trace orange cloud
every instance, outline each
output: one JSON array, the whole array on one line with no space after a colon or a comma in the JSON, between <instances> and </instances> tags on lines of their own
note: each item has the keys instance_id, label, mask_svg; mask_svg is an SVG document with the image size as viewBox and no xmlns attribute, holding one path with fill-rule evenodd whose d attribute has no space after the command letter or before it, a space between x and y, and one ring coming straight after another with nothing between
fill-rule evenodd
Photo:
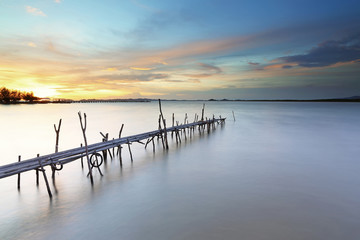
<instances>
[{"instance_id":1,"label":"orange cloud","mask_svg":"<svg viewBox=\"0 0 360 240\"><path fill-rule=\"evenodd\" d=\"M112 72L114 71L118 71L118 69L114 67L110 67L112 68L108 68L103 71L107 71Z\"/></svg>"},{"instance_id":2,"label":"orange cloud","mask_svg":"<svg viewBox=\"0 0 360 240\"><path fill-rule=\"evenodd\" d=\"M263 69L265 70L274 69L286 69L294 67L298 65L299 64L272 64L274 65L269 65L264 67Z\"/></svg>"},{"instance_id":3,"label":"orange cloud","mask_svg":"<svg viewBox=\"0 0 360 240\"><path fill-rule=\"evenodd\" d=\"M146 71L151 70L154 68L144 67L130 67L130 69L135 70Z\"/></svg>"}]
</instances>

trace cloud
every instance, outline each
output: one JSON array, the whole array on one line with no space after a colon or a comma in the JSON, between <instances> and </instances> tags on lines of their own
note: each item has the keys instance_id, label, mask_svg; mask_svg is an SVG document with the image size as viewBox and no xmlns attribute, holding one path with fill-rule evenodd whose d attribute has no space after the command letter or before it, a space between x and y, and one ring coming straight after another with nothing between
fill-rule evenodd
<instances>
[{"instance_id":1,"label":"cloud","mask_svg":"<svg viewBox=\"0 0 360 240\"><path fill-rule=\"evenodd\" d=\"M163 79L166 79L170 76L166 74L137 74L139 75L133 74L111 74L113 75L108 75L94 76L88 79L96 81L102 80L100 81L105 82L110 81L123 82L146 82Z\"/></svg>"},{"instance_id":2,"label":"cloud","mask_svg":"<svg viewBox=\"0 0 360 240\"><path fill-rule=\"evenodd\" d=\"M33 47L34 48L38 46L36 44L32 42L28 42L27 44L29 47Z\"/></svg>"},{"instance_id":3,"label":"cloud","mask_svg":"<svg viewBox=\"0 0 360 240\"><path fill-rule=\"evenodd\" d=\"M154 68L144 67L130 67L130 69L135 70L146 71L151 70Z\"/></svg>"},{"instance_id":4,"label":"cloud","mask_svg":"<svg viewBox=\"0 0 360 240\"><path fill-rule=\"evenodd\" d=\"M283 65L282 68L285 69L289 69L294 67L291 65Z\"/></svg>"},{"instance_id":5,"label":"cloud","mask_svg":"<svg viewBox=\"0 0 360 240\"><path fill-rule=\"evenodd\" d=\"M46 14L39 9L29 6L26 6L26 11L31 14L37 16L46 16Z\"/></svg>"},{"instance_id":6,"label":"cloud","mask_svg":"<svg viewBox=\"0 0 360 240\"><path fill-rule=\"evenodd\" d=\"M258 66L259 64L260 63L252 62L248 62L249 65Z\"/></svg>"},{"instance_id":7,"label":"cloud","mask_svg":"<svg viewBox=\"0 0 360 240\"><path fill-rule=\"evenodd\" d=\"M313 48L305 54L295 55L278 58L281 61L287 63L295 63L302 67L312 68L313 67L323 67L345 62L360 61L360 33L348 37L337 41L332 40L323 42L316 47Z\"/></svg>"},{"instance_id":8,"label":"cloud","mask_svg":"<svg viewBox=\"0 0 360 240\"><path fill-rule=\"evenodd\" d=\"M203 63L199 63L196 65L200 66L200 70L203 71L203 70L207 71L204 73L204 72L193 74L188 74L184 76L186 76L194 78L204 78L208 77L222 73L222 69L216 66L208 64Z\"/></svg>"},{"instance_id":9,"label":"cloud","mask_svg":"<svg viewBox=\"0 0 360 240\"><path fill-rule=\"evenodd\" d=\"M207 70L217 73L221 73L222 71L222 69L216 66L208 64L200 63L198 63L199 66Z\"/></svg>"},{"instance_id":10,"label":"cloud","mask_svg":"<svg viewBox=\"0 0 360 240\"><path fill-rule=\"evenodd\" d=\"M78 57L77 56L71 49L67 49L66 47L62 46L59 47L60 44L56 42L55 44L52 40L47 40L44 45L44 49L48 52L50 52L57 55L58 56L70 58Z\"/></svg>"},{"instance_id":11,"label":"cloud","mask_svg":"<svg viewBox=\"0 0 360 240\"><path fill-rule=\"evenodd\" d=\"M104 71L109 71L110 72L117 71L119 70L115 67L112 67L104 69Z\"/></svg>"}]
</instances>

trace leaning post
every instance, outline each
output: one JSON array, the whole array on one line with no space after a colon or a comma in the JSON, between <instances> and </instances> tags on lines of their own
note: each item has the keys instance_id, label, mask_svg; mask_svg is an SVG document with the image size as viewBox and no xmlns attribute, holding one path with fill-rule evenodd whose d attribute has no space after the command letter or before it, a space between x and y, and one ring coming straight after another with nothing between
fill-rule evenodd
<instances>
[{"instance_id":1,"label":"leaning post","mask_svg":"<svg viewBox=\"0 0 360 240\"><path fill-rule=\"evenodd\" d=\"M86 119L86 113L84 113L84 123L83 123L81 115L81 113L79 110L78 114L82 131L84 140L86 154L88 166L89 172L91 182L92 186L94 182L93 183L92 169L90 165L90 160L88 151L88 147L86 135L87 120Z\"/></svg>"}]
</instances>

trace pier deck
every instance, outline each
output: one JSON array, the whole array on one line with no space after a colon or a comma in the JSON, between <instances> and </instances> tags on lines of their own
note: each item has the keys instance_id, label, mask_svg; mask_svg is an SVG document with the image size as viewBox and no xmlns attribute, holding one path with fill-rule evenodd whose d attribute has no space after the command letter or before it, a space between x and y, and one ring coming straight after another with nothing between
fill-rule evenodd
<instances>
[{"instance_id":1,"label":"pier deck","mask_svg":"<svg viewBox=\"0 0 360 240\"><path fill-rule=\"evenodd\" d=\"M63 165L82 158L82 157L86 157L86 147L79 147L77 148L71 149L37 157L1 166L0 167L0 179L28 171L33 170L39 170L39 169L49 165L54 166L59 165ZM222 122L224 122L226 118L219 118L217 119L212 119L204 121L200 121L181 125L139 134L115 139L103 142L88 145L87 148L89 155L102 151L121 146L123 144L129 144L133 143L138 142L145 139L149 139L153 140L154 137L159 136L165 133L173 132L177 132L181 130L189 128L193 128L197 126L204 126Z\"/></svg>"}]
</instances>

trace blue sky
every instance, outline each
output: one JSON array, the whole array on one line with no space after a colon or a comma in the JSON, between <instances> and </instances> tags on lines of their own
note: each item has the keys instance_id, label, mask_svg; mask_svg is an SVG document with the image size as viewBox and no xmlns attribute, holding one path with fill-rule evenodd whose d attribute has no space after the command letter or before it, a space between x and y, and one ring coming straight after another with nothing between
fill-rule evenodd
<instances>
[{"instance_id":1,"label":"blue sky","mask_svg":"<svg viewBox=\"0 0 360 240\"><path fill-rule=\"evenodd\" d=\"M193 1L162 1L128 0L116 1L24 0L20 1L0 0L0 86L34 92L40 97L71 98L120 98L139 97L173 99L206 99L210 98L249 99L305 99L342 97L360 95L360 2L351 0L339 1L229 1L223 0Z\"/></svg>"}]
</instances>

